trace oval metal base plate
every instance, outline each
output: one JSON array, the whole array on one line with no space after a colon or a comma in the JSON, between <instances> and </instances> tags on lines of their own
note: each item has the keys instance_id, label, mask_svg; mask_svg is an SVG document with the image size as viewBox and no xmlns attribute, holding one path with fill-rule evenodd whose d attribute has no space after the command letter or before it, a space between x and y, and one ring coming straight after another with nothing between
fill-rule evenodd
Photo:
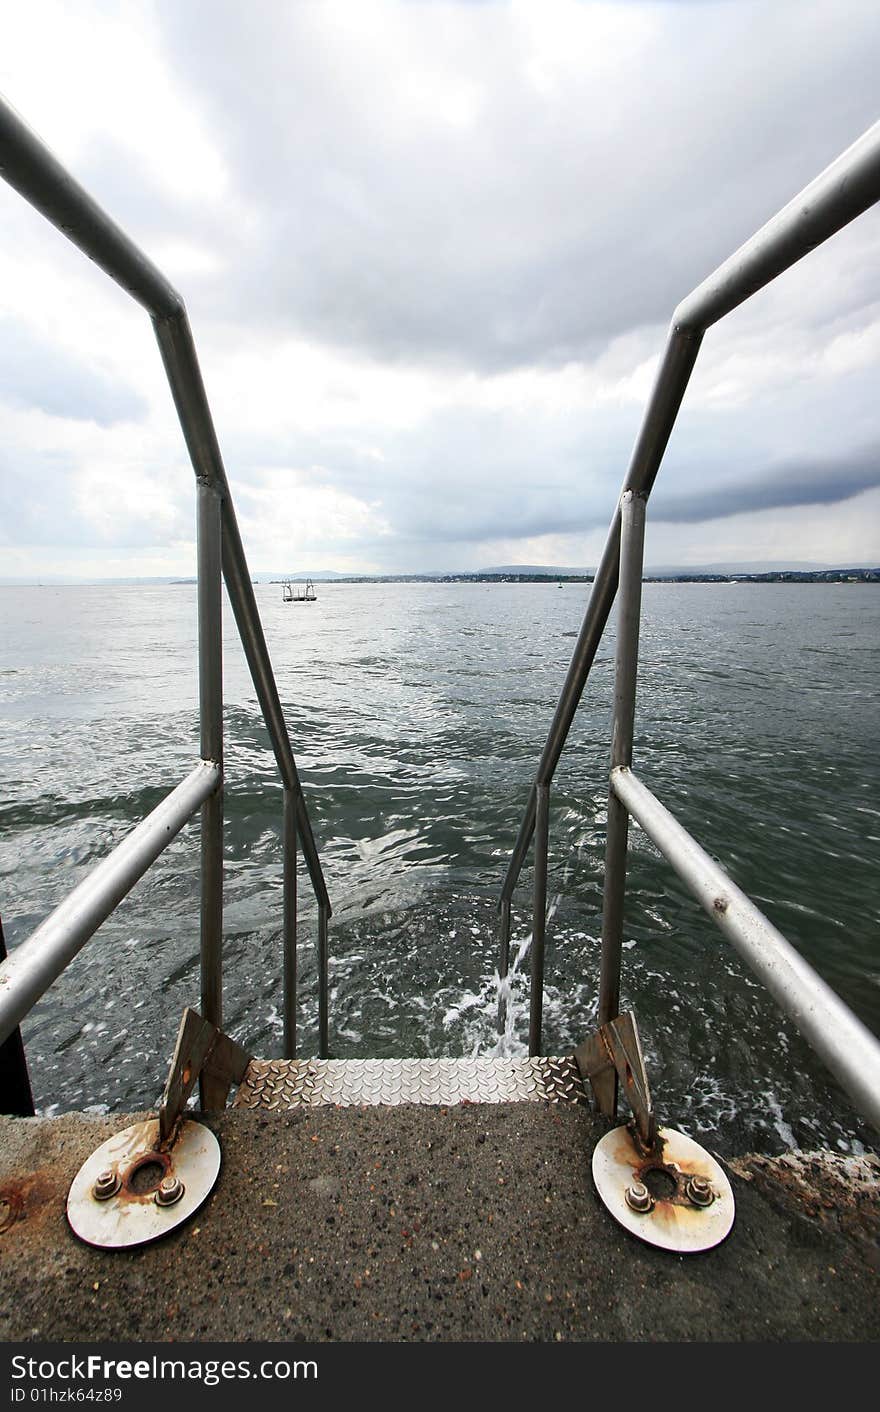
<instances>
[{"instance_id":1,"label":"oval metal base plate","mask_svg":"<svg viewBox=\"0 0 880 1412\"><path fill-rule=\"evenodd\" d=\"M628 1127L622 1126L606 1134L596 1146L591 1164L597 1191L608 1210L628 1231L650 1244L679 1253L692 1253L712 1248L727 1236L734 1222L735 1206L732 1188L721 1166L705 1149L684 1134L664 1127L657 1132L663 1146L657 1155L646 1158L637 1147ZM625 1194L635 1181L654 1189L653 1207L644 1213L630 1208ZM711 1192L711 1204L698 1206L687 1197L687 1183L693 1177L707 1179Z\"/></svg>"},{"instance_id":2,"label":"oval metal base plate","mask_svg":"<svg viewBox=\"0 0 880 1412\"><path fill-rule=\"evenodd\" d=\"M159 1120L153 1119L132 1126L113 1136L93 1153L81 1167L70 1188L67 1204L67 1218L75 1234L88 1244L108 1249L133 1247L162 1237L192 1216L210 1194L220 1170L220 1146L212 1131L192 1120L183 1121L169 1150L159 1151ZM184 1185L183 1195L172 1205L158 1205L154 1195L162 1178L176 1178ZM93 1194L100 1175L109 1172L119 1181L119 1190L104 1200Z\"/></svg>"}]
</instances>

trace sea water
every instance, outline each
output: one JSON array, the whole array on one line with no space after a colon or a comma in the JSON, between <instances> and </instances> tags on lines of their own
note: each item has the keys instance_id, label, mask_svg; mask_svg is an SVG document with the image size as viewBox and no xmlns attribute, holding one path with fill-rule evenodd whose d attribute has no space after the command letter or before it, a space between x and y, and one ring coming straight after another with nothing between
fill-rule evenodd
<instances>
[{"instance_id":1,"label":"sea water","mask_svg":"<svg viewBox=\"0 0 880 1412\"><path fill-rule=\"evenodd\" d=\"M475 583L318 584L315 604L284 604L280 583L255 589L333 906L330 934L330 1049L335 1057L525 1053L527 1036L530 868L516 893L509 1033L497 1034L498 893L590 590L586 585ZM641 777L871 1028L880 1032L880 776L876 673L880 654L880 592L871 585L645 584L634 761ZM177 585L0 588L0 912L10 948L25 938L76 883L190 770L198 755L195 586ZM828 1145L851 1152L873 1142L844 1095L637 826L631 829L621 1003L636 1010L660 1119L723 1151ZM36 1102L44 1114L84 1107L130 1111L157 1102L184 1005L199 1003L198 821L180 835L32 1012L23 1028ZM226 769L224 1028L265 1058L281 1052L281 793L275 763L229 611L224 622ZM551 806L544 1051L568 1053L595 1022L613 667L613 618L555 778ZM317 1051L316 911L304 870L300 878L300 1053Z\"/></svg>"}]
</instances>

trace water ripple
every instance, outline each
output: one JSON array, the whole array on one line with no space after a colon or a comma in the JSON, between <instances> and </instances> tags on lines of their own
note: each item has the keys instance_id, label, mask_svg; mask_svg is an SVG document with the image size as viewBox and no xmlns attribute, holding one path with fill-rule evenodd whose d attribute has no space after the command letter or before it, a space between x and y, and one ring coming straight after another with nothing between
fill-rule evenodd
<instances>
[{"instance_id":1,"label":"water ripple","mask_svg":"<svg viewBox=\"0 0 880 1412\"><path fill-rule=\"evenodd\" d=\"M585 604L585 588L502 585L323 585L308 616L284 610L277 585L256 590L331 895L331 1045L343 1057L525 1052L528 1009L529 868L516 898L508 1032L497 1035L497 894ZM635 747L637 771L873 1029L880 1029L877 716L875 671L880 595L837 587L646 585ZM0 875L6 940L14 946L191 767L197 753L194 589L183 587L0 590L6 610L0 653ZM872 1141L833 1082L680 885L641 830L632 827L622 988L637 1011L659 1111L721 1150L825 1142L851 1151ZM24 1030L37 1098L43 1112L87 1106L136 1109L159 1096L183 1005L199 1002L198 824L184 831L31 1014ZM231 621L225 627L226 757L225 1025L258 1053L278 1054L281 1042L281 787ZM614 638L604 642L552 790L550 892L544 1027L547 1051L571 1050L595 1022ZM313 1052L317 1042L316 911L304 874L300 882L301 1052Z\"/></svg>"}]
</instances>

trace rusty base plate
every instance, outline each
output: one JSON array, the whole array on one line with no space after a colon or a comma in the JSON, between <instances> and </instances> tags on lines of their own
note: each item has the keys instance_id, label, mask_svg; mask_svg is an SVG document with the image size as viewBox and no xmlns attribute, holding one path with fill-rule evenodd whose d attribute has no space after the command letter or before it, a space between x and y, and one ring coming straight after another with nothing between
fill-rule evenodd
<instances>
[{"instance_id":1,"label":"rusty base plate","mask_svg":"<svg viewBox=\"0 0 880 1412\"><path fill-rule=\"evenodd\" d=\"M727 1236L734 1222L735 1206L731 1185L719 1164L706 1150L684 1134L664 1127L658 1130L658 1149L648 1158L637 1147L628 1127L622 1126L604 1135L594 1150L592 1162L593 1177L598 1193L611 1214L630 1232L650 1244L679 1253L691 1253L711 1249Z\"/></svg>"},{"instance_id":2,"label":"rusty base plate","mask_svg":"<svg viewBox=\"0 0 880 1412\"><path fill-rule=\"evenodd\" d=\"M216 1137L207 1128L191 1120L183 1121L172 1144L164 1151L159 1148L159 1120L153 1119L128 1127L108 1140L84 1162L70 1188L67 1205L67 1218L75 1234L90 1245L113 1249L140 1245L159 1238L183 1223L201 1206L213 1188L220 1170L220 1149Z\"/></svg>"}]
</instances>

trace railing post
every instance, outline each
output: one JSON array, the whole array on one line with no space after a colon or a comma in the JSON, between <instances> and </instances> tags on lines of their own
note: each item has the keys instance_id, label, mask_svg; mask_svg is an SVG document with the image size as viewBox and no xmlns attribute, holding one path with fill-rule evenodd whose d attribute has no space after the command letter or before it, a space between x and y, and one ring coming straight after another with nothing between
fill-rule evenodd
<instances>
[{"instance_id":1,"label":"railing post","mask_svg":"<svg viewBox=\"0 0 880 1412\"><path fill-rule=\"evenodd\" d=\"M198 483L198 609L200 748L203 759L214 762L222 769L223 755L221 521L221 499L217 486L200 479ZM221 774L220 785L201 807L201 998L203 1018L218 1028L222 1027L223 854L223 783ZM203 1088L202 1095L203 1107L209 1107Z\"/></svg>"},{"instance_id":2,"label":"railing post","mask_svg":"<svg viewBox=\"0 0 880 1412\"><path fill-rule=\"evenodd\" d=\"M509 972L511 925L511 903L509 897L502 897L500 908L500 943L498 968L499 988L497 1023L497 1033L502 1036L506 1030L508 998L503 984L506 980Z\"/></svg>"},{"instance_id":3,"label":"railing post","mask_svg":"<svg viewBox=\"0 0 880 1412\"><path fill-rule=\"evenodd\" d=\"M499 978L503 981L507 977L509 970L511 926L511 903L509 898L502 898L500 909L500 921Z\"/></svg>"},{"instance_id":4,"label":"railing post","mask_svg":"<svg viewBox=\"0 0 880 1412\"><path fill-rule=\"evenodd\" d=\"M646 496L628 489L621 498L621 547L611 759L611 767L631 765L636 691ZM609 787L602 931L602 951L598 1011L598 1024L605 1024L619 1015L621 957L629 813ZM612 1112L616 1111L616 1083Z\"/></svg>"},{"instance_id":5,"label":"railing post","mask_svg":"<svg viewBox=\"0 0 880 1412\"><path fill-rule=\"evenodd\" d=\"M549 785L539 784L536 788L536 808L533 913L531 955L531 979L529 1045L530 1056L540 1056L542 1046L542 1023L548 858L549 836Z\"/></svg>"},{"instance_id":6,"label":"railing post","mask_svg":"<svg viewBox=\"0 0 880 1412\"><path fill-rule=\"evenodd\" d=\"M35 1113L25 1054L20 1028L16 1027L0 1046L0 1113L13 1116L32 1117ZM0 920L0 962L4 961L7 955L1 919Z\"/></svg>"},{"instance_id":7,"label":"railing post","mask_svg":"<svg viewBox=\"0 0 880 1412\"><path fill-rule=\"evenodd\" d=\"M319 1044L319 1058L329 1058L328 1026L328 939L329 905L319 902L318 919L318 952L317 956L318 978Z\"/></svg>"},{"instance_id":8,"label":"railing post","mask_svg":"<svg viewBox=\"0 0 880 1412\"><path fill-rule=\"evenodd\" d=\"M283 983L284 995L284 1059L296 1058L297 962L297 833L295 796L290 789L285 788L283 794L283 931L284 965Z\"/></svg>"}]
</instances>

